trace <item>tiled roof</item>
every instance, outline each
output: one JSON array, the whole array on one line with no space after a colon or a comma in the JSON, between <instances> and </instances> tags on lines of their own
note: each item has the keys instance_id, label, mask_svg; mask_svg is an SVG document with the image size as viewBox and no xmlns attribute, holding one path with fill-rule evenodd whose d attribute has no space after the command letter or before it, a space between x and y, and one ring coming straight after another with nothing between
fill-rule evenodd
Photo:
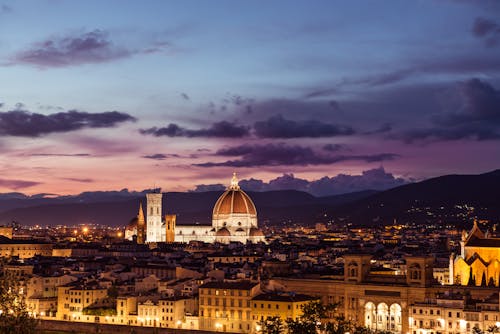
<instances>
[{"instance_id":1,"label":"tiled roof","mask_svg":"<svg viewBox=\"0 0 500 334\"><path fill-rule=\"evenodd\" d=\"M204 284L199 287L201 288L216 289L241 290L250 290L260 283L246 281L230 282L219 282L215 281L213 282L209 282Z\"/></svg>"}]
</instances>

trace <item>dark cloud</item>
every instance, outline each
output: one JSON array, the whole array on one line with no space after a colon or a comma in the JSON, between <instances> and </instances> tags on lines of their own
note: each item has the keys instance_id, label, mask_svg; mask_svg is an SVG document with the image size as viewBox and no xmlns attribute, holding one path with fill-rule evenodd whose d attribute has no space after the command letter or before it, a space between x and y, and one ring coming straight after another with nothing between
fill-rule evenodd
<instances>
[{"instance_id":1,"label":"dark cloud","mask_svg":"<svg viewBox=\"0 0 500 334\"><path fill-rule=\"evenodd\" d=\"M304 97L307 99L308 98L313 98L327 96L331 96L336 94L340 92L339 89L334 87L335 88L324 88L316 90L314 90L308 93L306 93Z\"/></svg>"},{"instance_id":2,"label":"dark cloud","mask_svg":"<svg viewBox=\"0 0 500 334\"><path fill-rule=\"evenodd\" d=\"M12 11L12 7L9 6L5 4L2 4L0 7L0 14L5 13L13 12Z\"/></svg>"},{"instance_id":3,"label":"dark cloud","mask_svg":"<svg viewBox=\"0 0 500 334\"><path fill-rule=\"evenodd\" d=\"M463 82L460 82L457 89L461 102L458 112L451 113L438 118L437 117L437 122L452 125L480 121L485 121L498 123L500 126L500 91L496 89L490 84L479 79L475 78Z\"/></svg>"},{"instance_id":4,"label":"dark cloud","mask_svg":"<svg viewBox=\"0 0 500 334\"><path fill-rule=\"evenodd\" d=\"M220 184L203 185L203 184L201 185L197 185L193 191L195 192L199 192L218 191L223 191L226 189L224 185Z\"/></svg>"},{"instance_id":5,"label":"dark cloud","mask_svg":"<svg viewBox=\"0 0 500 334\"><path fill-rule=\"evenodd\" d=\"M74 154L66 153L34 153L30 155L33 156L52 157L86 157L91 156L91 154L85 153L78 153Z\"/></svg>"},{"instance_id":6,"label":"dark cloud","mask_svg":"<svg viewBox=\"0 0 500 334\"><path fill-rule=\"evenodd\" d=\"M276 115L264 121L259 121L254 124L255 133L258 137L265 138L299 138L308 137L312 138L327 137L346 135L351 135L355 132L352 127L324 123L320 121L316 120L295 121L286 119L281 115Z\"/></svg>"},{"instance_id":7,"label":"dark cloud","mask_svg":"<svg viewBox=\"0 0 500 334\"><path fill-rule=\"evenodd\" d=\"M495 21L480 17L477 17L473 23L472 32L475 36L484 40L486 46L491 47L498 45L500 41L500 24L496 23Z\"/></svg>"},{"instance_id":8,"label":"dark cloud","mask_svg":"<svg viewBox=\"0 0 500 334\"><path fill-rule=\"evenodd\" d=\"M171 123L166 127L159 128L155 127L147 129L142 129L139 131L143 134L158 136L179 137L207 137L230 138L240 138L249 135L249 131L248 127L236 125L237 124L224 121L212 123L212 126L208 128L195 130L183 128L176 124Z\"/></svg>"},{"instance_id":9,"label":"dark cloud","mask_svg":"<svg viewBox=\"0 0 500 334\"><path fill-rule=\"evenodd\" d=\"M41 182L30 181L22 180L2 179L0 179L0 187L3 187L16 190L20 189L27 188L37 185L42 184Z\"/></svg>"},{"instance_id":10,"label":"dark cloud","mask_svg":"<svg viewBox=\"0 0 500 334\"><path fill-rule=\"evenodd\" d=\"M81 34L74 36L68 36L50 39L37 43L30 48L17 54L14 58L14 63L23 63L46 67L60 67L90 63L101 63L130 56L131 52L123 48L115 46L106 32L99 30L94 31Z\"/></svg>"},{"instance_id":11,"label":"dark cloud","mask_svg":"<svg viewBox=\"0 0 500 334\"><path fill-rule=\"evenodd\" d=\"M325 144L322 148L323 150L331 152L336 152L341 150L345 148L345 146L341 144Z\"/></svg>"},{"instance_id":12,"label":"dark cloud","mask_svg":"<svg viewBox=\"0 0 500 334\"><path fill-rule=\"evenodd\" d=\"M11 64L28 64L43 67L63 67L83 64L108 62L119 59L130 57L136 54L145 53L158 52L168 45L161 45L153 44L154 48L148 47L144 49L131 50L114 44L109 37L108 33L102 30L95 30L90 32L86 32L60 37L54 37L34 44L29 48L16 54L11 60Z\"/></svg>"},{"instance_id":13,"label":"dark cloud","mask_svg":"<svg viewBox=\"0 0 500 334\"><path fill-rule=\"evenodd\" d=\"M292 174L284 174L267 182L258 179L240 180L239 185L246 191L263 191L286 190L296 190L308 192L316 196L326 196L353 192L365 190L384 190L399 186L407 183L410 181L405 179L396 177L392 174L385 171L383 167L372 169L371 170L363 171L361 175L352 175L342 174L332 177L325 176L317 180L310 181L296 177ZM195 191L200 192L214 190L222 191L225 188L220 184L212 185L197 185Z\"/></svg>"},{"instance_id":14,"label":"dark cloud","mask_svg":"<svg viewBox=\"0 0 500 334\"><path fill-rule=\"evenodd\" d=\"M370 155L331 155L319 154L309 147L294 145L287 145L283 143L275 144L271 144L264 145L242 145L218 150L215 155L222 156L240 156L240 158L223 162L211 162L196 164L194 166L207 167L227 166L236 167L247 167L293 165L301 165L299 166L330 164L337 163L343 161L355 161L376 162L395 159L399 155L391 153L385 153Z\"/></svg>"},{"instance_id":15,"label":"dark cloud","mask_svg":"<svg viewBox=\"0 0 500 334\"><path fill-rule=\"evenodd\" d=\"M496 89L488 83L475 78L466 81L458 83L450 99L458 101L458 104L454 105L457 111L447 112L437 115L431 118L433 126L427 128L417 129L412 129L406 132L401 136L405 141L410 142L422 140L455 140L466 139L485 140L500 139L500 91Z\"/></svg>"},{"instance_id":16,"label":"dark cloud","mask_svg":"<svg viewBox=\"0 0 500 334\"><path fill-rule=\"evenodd\" d=\"M247 98L240 95L235 94L231 95L229 93L227 97L223 99L223 103L227 104L231 104L237 106L241 106L245 105L247 106L253 103L254 101L255 100L251 98Z\"/></svg>"},{"instance_id":17,"label":"dark cloud","mask_svg":"<svg viewBox=\"0 0 500 334\"><path fill-rule=\"evenodd\" d=\"M90 183L94 182L94 180L89 178L63 178L64 180L76 182L85 183Z\"/></svg>"},{"instance_id":18,"label":"dark cloud","mask_svg":"<svg viewBox=\"0 0 500 334\"><path fill-rule=\"evenodd\" d=\"M377 129L370 131L365 132L364 134L368 134L369 135L374 134L378 134L390 132L392 129L392 125L389 123L384 123Z\"/></svg>"},{"instance_id":19,"label":"dark cloud","mask_svg":"<svg viewBox=\"0 0 500 334\"><path fill-rule=\"evenodd\" d=\"M135 118L125 113L114 111L98 113L90 113L74 110L56 113L47 115L20 110L13 110L6 112L0 112L0 135L31 137L37 137L41 135L58 132L67 132L84 128L101 128L112 127L122 122L129 121L135 121Z\"/></svg>"},{"instance_id":20,"label":"dark cloud","mask_svg":"<svg viewBox=\"0 0 500 334\"><path fill-rule=\"evenodd\" d=\"M168 158L173 157L177 158L181 156L177 154L165 154L157 153L159 154L155 154L142 156L143 158L157 160L164 160Z\"/></svg>"}]
</instances>

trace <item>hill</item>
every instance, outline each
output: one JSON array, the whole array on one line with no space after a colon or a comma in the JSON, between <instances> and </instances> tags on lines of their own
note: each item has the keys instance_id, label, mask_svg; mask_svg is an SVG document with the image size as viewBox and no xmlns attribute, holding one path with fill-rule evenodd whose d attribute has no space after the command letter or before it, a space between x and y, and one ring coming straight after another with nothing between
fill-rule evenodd
<instances>
[{"instance_id":1,"label":"hill","mask_svg":"<svg viewBox=\"0 0 500 334\"><path fill-rule=\"evenodd\" d=\"M96 196L85 195L86 201L81 196L49 199L16 198L16 207L0 212L0 224L5 224L16 221L24 225L55 225L60 224L69 225L94 223L113 226L123 226L136 216L140 200L146 205L145 196L141 193L128 194L130 195L99 196L103 201L96 200ZM285 190L281 191L257 192L248 192L257 207L260 221L273 222L293 221L299 223L308 224L315 221L315 217L322 214L326 209L350 202L371 195L375 191L368 191L318 198L304 192L292 190ZM222 192L216 191L208 192L173 192L165 193L163 199L163 211L167 213L174 213L178 215L177 220L178 224L210 224L213 206ZM12 206L12 200L3 205L0 197L0 207Z\"/></svg>"},{"instance_id":2,"label":"hill","mask_svg":"<svg viewBox=\"0 0 500 334\"><path fill-rule=\"evenodd\" d=\"M355 224L370 224L376 222L390 223L395 219L405 222L411 221L421 223L437 221L458 222L477 216L485 219L498 220L500 216L500 169L491 172L477 175L450 175L442 176L415 183L405 185L381 192L360 200L348 204L327 213L338 217L342 216Z\"/></svg>"}]
</instances>

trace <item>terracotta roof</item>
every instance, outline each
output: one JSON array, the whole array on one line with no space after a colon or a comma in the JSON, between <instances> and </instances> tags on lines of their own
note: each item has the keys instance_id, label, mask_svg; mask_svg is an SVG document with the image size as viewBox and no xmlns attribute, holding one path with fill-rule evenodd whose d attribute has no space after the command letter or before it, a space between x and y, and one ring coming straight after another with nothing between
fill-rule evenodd
<instances>
[{"instance_id":1,"label":"terracotta roof","mask_svg":"<svg viewBox=\"0 0 500 334\"><path fill-rule=\"evenodd\" d=\"M257 301L275 301L292 302L309 301L318 300L319 298L303 294L298 294L289 293L285 294L262 294L255 296L257 297L252 298L252 300Z\"/></svg>"},{"instance_id":2,"label":"terracotta roof","mask_svg":"<svg viewBox=\"0 0 500 334\"><path fill-rule=\"evenodd\" d=\"M237 214L245 214L256 215L256 209L254 204L248 195L243 191L239 189L228 189L220 196L216 203L214 207L213 214L214 216L218 215Z\"/></svg>"},{"instance_id":3,"label":"terracotta roof","mask_svg":"<svg viewBox=\"0 0 500 334\"><path fill-rule=\"evenodd\" d=\"M500 248L500 239L494 238L482 239L475 236L473 236L466 242L465 246L468 247L485 247L496 248Z\"/></svg>"},{"instance_id":4,"label":"terracotta roof","mask_svg":"<svg viewBox=\"0 0 500 334\"><path fill-rule=\"evenodd\" d=\"M214 281L216 282L209 282L202 285L198 288L220 289L237 290L250 290L256 286L260 284L259 283L247 281L229 282L220 282Z\"/></svg>"}]
</instances>

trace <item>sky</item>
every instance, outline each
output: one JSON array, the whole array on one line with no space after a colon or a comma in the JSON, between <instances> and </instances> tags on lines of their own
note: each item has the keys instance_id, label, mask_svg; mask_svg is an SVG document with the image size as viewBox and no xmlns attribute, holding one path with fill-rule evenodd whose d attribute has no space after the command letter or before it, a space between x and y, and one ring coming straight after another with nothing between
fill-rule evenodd
<instances>
[{"instance_id":1,"label":"sky","mask_svg":"<svg viewBox=\"0 0 500 334\"><path fill-rule=\"evenodd\" d=\"M136 190L159 187L166 191L206 190L228 184L234 171L251 190L302 189L321 196L370 188L383 189L444 174L475 174L497 169L500 165L500 2L494 0L344 1L221 1L126 1L0 0L0 192L75 194L84 191L131 189Z\"/></svg>"}]
</instances>

